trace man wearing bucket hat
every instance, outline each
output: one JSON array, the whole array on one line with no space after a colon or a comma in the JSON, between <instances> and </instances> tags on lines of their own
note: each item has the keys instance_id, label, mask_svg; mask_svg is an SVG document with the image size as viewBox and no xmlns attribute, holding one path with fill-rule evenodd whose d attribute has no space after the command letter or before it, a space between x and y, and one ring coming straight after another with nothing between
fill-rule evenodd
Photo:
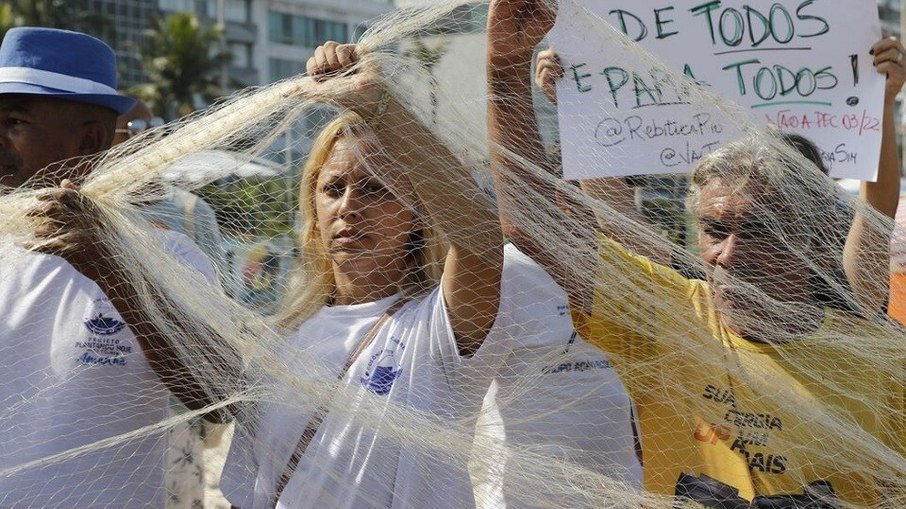
<instances>
[{"instance_id":1,"label":"man wearing bucket hat","mask_svg":"<svg viewBox=\"0 0 906 509\"><path fill-rule=\"evenodd\" d=\"M164 462L167 439L163 433L144 432L128 440L115 438L158 424L167 418L169 388L194 408L200 407L203 392L189 375L174 376L172 349L139 306L136 292L113 249L97 241L98 220L91 202L79 193L72 181L79 181L91 168L91 157L111 147L118 115L131 109L135 100L116 94L116 55L106 43L85 34L55 29L24 27L8 31L0 48L0 186L57 187L38 191L30 215L44 219L35 232L38 239L30 253L0 233L0 376L0 408L8 409L0 418L0 507L165 507ZM193 243L180 234L161 232L165 245L187 265L213 280L211 265Z\"/></svg>"}]
</instances>

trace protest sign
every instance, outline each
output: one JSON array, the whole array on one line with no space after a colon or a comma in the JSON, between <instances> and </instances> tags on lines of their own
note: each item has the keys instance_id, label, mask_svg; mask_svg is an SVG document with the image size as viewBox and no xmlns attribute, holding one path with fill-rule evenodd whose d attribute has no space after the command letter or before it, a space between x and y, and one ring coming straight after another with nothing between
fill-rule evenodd
<instances>
[{"instance_id":1,"label":"protest sign","mask_svg":"<svg viewBox=\"0 0 906 509\"><path fill-rule=\"evenodd\" d=\"M880 149L884 77L873 69L869 48L881 37L875 0L851 0L843 9L838 3L815 0L685 0L563 0L549 40L561 59L565 74L557 85L564 178L688 172L706 154L741 134L736 124L747 115L755 122L802 134L817 144L832 175L874 181ZM701 100L700 90L716 94L739 105L739 112L719 108L718 101Z\"/></svg>"}]
</instances>

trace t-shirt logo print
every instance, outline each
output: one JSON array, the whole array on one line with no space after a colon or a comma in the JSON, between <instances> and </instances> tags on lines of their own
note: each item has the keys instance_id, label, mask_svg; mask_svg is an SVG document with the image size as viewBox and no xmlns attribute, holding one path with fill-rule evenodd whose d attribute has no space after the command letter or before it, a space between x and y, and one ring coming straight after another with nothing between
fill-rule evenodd
<instances>
[{"instance_id":1,"label":"t-shirt logo print","mask_svg":"<svg viewBox=\"0 0 906 509\"><path fill-rule=\"evenodd\" d=\"M83 316L88 316L82 323L89 332L89 336L75 342L77 362L86 365L115 366L127 366L127 355L131 353L133 346L128 338L121 337L119 333L126 330L127 324L118 317L112 305L105 299L98 299L91 310Z\"/></svg>"},{"instance_id":2,"label":"t-shirt logo print","mask_svg":"<svg viewBox=\"0 0 906 509\"><path fill-rule=\"evenodd\" d=\"M395 380L401 375L402 369L396 369L397 363L393 351L384 350L372 356L364 375L360 380L365 387L372 392L379 395L385 395L389 393Z\"/></svg>"},{"instance_id":3,"label":"t-shirt logo print","mask_svg":"<svg viewBox=\"0 0 906 509\"><path fill-rule=\"evenodd\" d=\"M126 323L115 318L106 316L102 313L98 313L96 317L85 321L84 324L92 333L105 336L114 334L123 329L126 325Z\"/></svg>"}]
</instances>

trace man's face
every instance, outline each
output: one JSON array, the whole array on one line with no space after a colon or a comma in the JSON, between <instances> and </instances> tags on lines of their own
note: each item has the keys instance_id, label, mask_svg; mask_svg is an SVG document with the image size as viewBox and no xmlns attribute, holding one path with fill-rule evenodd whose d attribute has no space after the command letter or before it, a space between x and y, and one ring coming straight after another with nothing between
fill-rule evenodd
<instances>
[{"instance_id":1,"label":"man's face","mask_svg":"<svg viewBox=\"0 0 906 509\"><path fill-rule=\"evenodd\" d=\"M753 319L757 321L770 319L771 311L762 292L774 300L787 302L805 300L809 297L808 269L781 239L770 225L773 221L767 221L765 206L758 206L758 200L763 192L755 183L741 188L716 177L702 188L697 212L699 221L699 244L701 256L708 267L708 277L715 304L725 325L738 332L746 327L739 325L740 318Z\"/></svg>"},{"instance_id":2,"label":"man's face","mask_svg":"<svg viewBox=\"0 0 906 509\"><path fill-rule=\"evenodd\" d=\"M80 131L72 118L71 107L64 101L40 96L5 94L0 96L0 185L18 187L36 175L49 181L57 181L53 177L54 173L60 170L62 161L81 155L80 146L82 139Z\"/></svg>"}]
</instances>

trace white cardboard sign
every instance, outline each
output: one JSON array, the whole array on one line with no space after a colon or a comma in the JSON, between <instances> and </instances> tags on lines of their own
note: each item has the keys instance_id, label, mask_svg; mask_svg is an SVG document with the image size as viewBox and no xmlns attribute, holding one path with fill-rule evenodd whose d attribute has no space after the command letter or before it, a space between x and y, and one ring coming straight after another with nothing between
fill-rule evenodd
<instances>
[{"instance_id":1,"label":"white cardboard sign","mask_svg":"<svg viewBox=\"0 0 906 509\"><path fill-rule=\"evenodd\" d=\"M805 135L819 146L832 176L875 180L881 139L884 77L874 70L869 49L881 36L875 0L847 0L845 8L835 0L561 0L557 23L547 38L561 59L565 73L557 88L564 176L568 180L594 177L688 172L702 156L741 134L737 126L740 115ZM715 102L696 98L699 88L739 104L738 112L718 109ZM636 49L640 44L654 59L641 58ZM602 23L606 22L628 37L618 37Z\"/></svg>"}]
</instances>

